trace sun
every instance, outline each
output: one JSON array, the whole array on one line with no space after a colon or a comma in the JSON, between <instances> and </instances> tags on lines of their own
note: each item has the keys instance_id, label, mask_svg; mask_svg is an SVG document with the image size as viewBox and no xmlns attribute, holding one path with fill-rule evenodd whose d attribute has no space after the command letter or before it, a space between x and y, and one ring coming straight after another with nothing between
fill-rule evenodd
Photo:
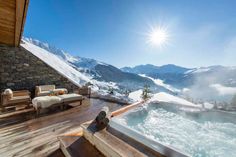
<instances>
[{"instance_id":1,"label":"sun","mask_svg":"<svg viewBox=\"0 0 236 157\"><path fill-rule=\"evenodd\" d=\"M154 46L160 47L161 48L165 46L167 43L168 45L169 38L169 34L167 30L168 29L160 26L156 28L152 28L151 30L148 34L148 43Z\"/></svg>"}]
</instances>

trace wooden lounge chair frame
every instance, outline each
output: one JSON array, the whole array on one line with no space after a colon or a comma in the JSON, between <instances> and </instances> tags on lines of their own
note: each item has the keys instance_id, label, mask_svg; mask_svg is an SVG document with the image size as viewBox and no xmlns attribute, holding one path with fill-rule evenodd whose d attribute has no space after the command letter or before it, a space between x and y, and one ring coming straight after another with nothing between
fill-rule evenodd
<instances>
[{"instance_id":1,"label":"wooden lounge chair frame","mask_svg":"<svg viewBox=\"0 0 236 157\"><path fill-rule=\"evenodd\" d=\"M17 102L4 104L4 100L8 99L7 98L7 97L8 96L3 93L1 93L1 103L0 107L3 112L7 106L8 107L20 105L25 104L28 108L31 102L31 98L30 97L31 93L27 90L20 90L18 91L12 91L13 93L13 97L24 96L29 96L29 99L27 101L21 102Z\"/></svg>"}]
</instances>

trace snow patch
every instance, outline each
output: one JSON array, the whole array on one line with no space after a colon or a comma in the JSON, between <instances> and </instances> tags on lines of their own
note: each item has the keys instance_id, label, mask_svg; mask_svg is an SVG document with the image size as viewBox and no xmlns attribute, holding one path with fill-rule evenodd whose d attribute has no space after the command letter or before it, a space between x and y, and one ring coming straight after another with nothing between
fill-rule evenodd
<instances>
[{"instance_id":1,"label":"snow patch","mask_svg":"<svg viewBox=\"0 0 236 157\"><path fill-rule=\"evenodd\" d=\"M154 94L152 98L148 101L151 102L165 102L177 104L188 106L201 107L201 105L198 105L188 101L184 99L180 98L176 96L174 96L170 94L163 92L159 92L161 93Z\"/></svg>"},{"instance_id":2,"label":"snow patch","mask_svg":"<svg viewBox=\"0 0 236 157\"><path fill-rule=\"evenodd\" d=\"M185 106L198 107L202 107L202 105L200 104L195 104L186 100L170 94L163 92L158 92L160 93L153 94L151 98L151 99L148 100L148 103L154 103L165 102L170 103L177 104ZM141 97L142 91L141 89L130 93L129 96L129 98L134 100L135 101L141 101L142 99Z\"/></svg>"},{"instance_id":3,"label":"snow patch","mask_svg":"<svg viewBox=\"0 0 236 157\"><path fill-rule=\"evenodd\" d=\"M71 55L65 52L63 52L63 53L65 57L66 61L73 63L77 62L78 60L78 59Z\"/></svg>"},{"instance_id":4,"label":"snow patch","mask_svg":"<svg viewBox=\"0 0 236 157\"><path fill-rule=\"evenodd\" d=\"M180 92L180 90L172 87L172 86L169 85L164 83L164 81L160 79L155 79L151 77L147 76L144 74L138 74L142 77L144 77L152 80L156 85L161 86L173 92Z\"/></svg>"},{"instance_id":5,"label":"snow patch","mask_svg":"<svg viewBox=\"0 0 236 157\"><path fill-rule=\"evenodd\" d=\"M201 68L197 68L186 71L185 74L194 73L200 73L207 72L212 69L205 67L199 67Z\"/></svg>"},{"instance_id":6,"label":"snow patch","mask_svg":"<svg viewBox=\"0 0 236 157\"><path fill-rule=\"evenodd\" d=\"M129 98L135 101L141 101L142 100L141 96L142 94L142 90L141 89L130 93L129 96Z\"/></svg>"},{"instance_id":7,"label":"snow patch","mask_svg":"<svg viewBox=\"0 0 236 157\"><path fill-rule=\"evenodd\" d=\"M204 108L209 109L213 109L214 108L214 104L209 103L207 102L206 102L202 105L204 105Z\"/></svg>"}]
</instances>

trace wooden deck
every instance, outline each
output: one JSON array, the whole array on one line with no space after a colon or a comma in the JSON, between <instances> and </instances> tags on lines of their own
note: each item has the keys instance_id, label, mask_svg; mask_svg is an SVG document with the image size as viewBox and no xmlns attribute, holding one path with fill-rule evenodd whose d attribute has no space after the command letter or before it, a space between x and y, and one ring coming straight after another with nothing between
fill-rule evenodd
<instances>
[{"instance_id":1,"label":"wooden deck","mask_svg":"<svg viewBox=\"0 0 236 157\"><path fill-rule=\"evenodd\" d=\"M95 118L99 111L103 106L108 106L112 112L122 107L122 105L115 103L107 102L102 100L96 99L86 99L81 106L77 106L68 110L35 119L29 120L22 123L12 125L5 127L0 128L0 155L5 157L12 156L47 156L59 149L59 142L57 137L69 131L79 128L81 123Z\"/></svg>"}]
</instances>

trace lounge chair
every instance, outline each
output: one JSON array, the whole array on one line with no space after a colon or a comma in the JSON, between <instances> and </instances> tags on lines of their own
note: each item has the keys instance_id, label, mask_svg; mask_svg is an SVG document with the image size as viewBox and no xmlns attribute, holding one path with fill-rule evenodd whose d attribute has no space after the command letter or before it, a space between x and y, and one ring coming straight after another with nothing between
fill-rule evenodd
<instances>
[{"instance_id":1,"label":"lounge chair","mask_svg":"<svg viewBox=\"0 0 236 157\"><path fill-rule=\"evenodd\" d=\"M35 91L35 95L36 97L41 96L56 95L65 94L69 93L68 92L66 88L58 88L56 89L55 85L39 85L41 86L36 86Z\"/></svg>"},{"instance_id":2,"label":"lounge chair","mask_svg":"<svg viewBox=\"0 0 236 157\"><path fill-rule=\"evenodd\" d=\"M60 106L62 108L66 105L71 103L79 101L81 106L83 98L83 96L80 96L82 95L71 93L73 94L67 94L55 96L45 96L35 97L32 101L33 106L39 116L41 109L52 107Z\"/></svg>"},{"instance_id":3,"label":"lounge chair","mask_svg":"<svg viewBox=\"0 0 236 157\"><path fill-rule=\"evenodd\" d=\"M31 101L30 92L27 90L13 91L10 89L6 89L1 95L1 107L2 111L4 111L6 107L11 107L9 106L17 107L19 105L24 105L29 106Z\"/></svg>"}]
</instances>

